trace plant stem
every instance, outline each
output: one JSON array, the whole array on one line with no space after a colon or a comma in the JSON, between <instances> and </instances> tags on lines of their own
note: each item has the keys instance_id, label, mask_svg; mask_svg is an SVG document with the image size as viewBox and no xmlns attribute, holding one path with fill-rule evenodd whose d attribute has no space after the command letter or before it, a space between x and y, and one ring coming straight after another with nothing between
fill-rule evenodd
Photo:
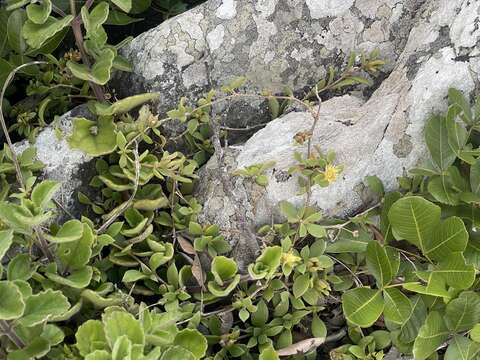
<instances>
[{"instance_id":1,"label":"plant stem","mask_svg":"<svg viewBox=\"0 0 480 360\"><path fill-rule=\"evenodd\" d=\"M8 322L4 320L0 320L0 331L10 339L15 345L18 349L22 349L25 345L23 341L22 340L10 326Z\"/></svg>"},{"instance_id":2,"label":"plant stem","mask_svg":"<svg viewBox=\"0 0 480 360\"><path fill-rule=\"evenodd\" d=\"M135 140L135 147L133 151L135 158L135 175L134 188L128 200L123 203L120 207L116 208L116 210L112 212L111 216L107 219L103 225L97 230L97 234L99 235L105 232L112 223L125 211L126 211L133 201L137 192L139 184L139 180L141 167L138 150L138 144Z\"/></svg>"},{"instance_id":3,"label":"plant stem","mask_svg":"<svg viewBox=\"0 0 480 360\"><path fill-rule=\"evenodd\" d=\"M2 90L0 94L0 120L1 126L9 148L10 148L13 163L15 167L17 180L21 188L25 188L25 183L22 175L20 166L16 155L13 149L13 144L9 135L8 130L5 119L3 113L3 100L7 89L12 80L17 72L23 68L33 65L47 64L47 62L41 61L34 61L32 62L26 63L17 67L11 71L4 83Z\"/></svg>"},{"instance_id":4,"label":"plant stem","mask_svg":"<svg viewBox=\"0 0 480 360\"><path fill-rule=\"evenodd\" d=\"M83 63L89 68L91 68L91 64L83 44L83 35L81 27L81 16L76 14L75 0L70 0L70 7L71 13L74 17L71 24L77 47L80 52ZM101 86L90 81L89 84L95 96L98 101L105 101L105 95L102 87ZM93 1L88 0L85 5L87 9L92 5Z\"/></svg>"}]
</instances>

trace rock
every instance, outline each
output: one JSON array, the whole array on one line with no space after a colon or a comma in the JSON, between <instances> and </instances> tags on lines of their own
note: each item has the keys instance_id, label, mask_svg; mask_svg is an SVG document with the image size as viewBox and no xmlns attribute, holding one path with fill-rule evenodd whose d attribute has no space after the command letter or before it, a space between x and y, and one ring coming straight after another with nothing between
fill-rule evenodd
<instances>
[{"instance_id":1,"label":"rock","mask_svg":"<svg viewBox=\"0 0 480 360\"><path fill-rule=\"evenodd\" d=\"M362 182L366 175L377 175L389 191L397 188L397 177L401 176L409 169L426 159L427 153L423 133L424 124L431 114L446 110L448 88L454 87L464 92L467 97L480 88L477 75L480 68L479 49L480 31L475 24L479 21L480 3L457 0L429 0L419 9L403 51L396 61L390 74L366 101L347 95L325 101L321 107L321 116L312 138L313 144L318 145L323 151L334 150L337 154L337 163L344 165L345 170L337 182L327 188L314 188L311 203L330 216L347 216L353 214L370 199ZM297 195L299 189L296 176L286 176L286 171L294 162L292 154L297 150L305 153L306 146L294 146L293 137L298 132L308 130L311 126L313 119L308 112L293 112L273 121L253 136L242 146L229 151L229 164L221 170L229 175L234 170L255 164L273 160L277 164L267 172L269 183L265 189L253 184L250 179L230 178L235 185L235 192L225 192L218 178L207 174L212 171L218 173L218 168L211 170L215 159L203 169L203 176L211 182L201 185L198 195L204 202L203 219L207 222L222 224L225 231L231 238L238 227L232 215L240 204L250 226L271 223L272 215L278 215L278 203L283 199L299 205L304 199ZM346 2L333 0L325 3L340 11ZM317 5L317 11L324 11L326 5ZM239 194L246 201L238 202L235 194ZM257 248L256 241L251 243L252 250ZM388 3L388 1L378 1L374 3Z\"/></svg>"},{"instance_id":2,"label":"rock","mask_svg":"<svg viewBox=\"0 0 480 360\"><path fill-rule=\"evenodd\" d=\"M201 5L168 21L134 39L122 52L133 64L133 72L120 75L114 82L119 96L126 96L143 92L158 91L162 94L157 108L160 115L175 107L182 96L193 99L213 88L217 88L238 76L246 76L249 80L246 91L255 92L267 89L275 93L282 92L285 86L299 91L318 82L326 73L326 65L341 65L352 50L369 52L377 47L389 64L386 69L390 70L402 51L413 23L412 19L420 6L425 0L331 0L325 1L303 0L210 0ZM261 100L237 100L220 106L216 112L222 113L224 122L231 127L242 127L266 122L271 118ZM169 124L169 130L175 133L179 128Z\"/></svg>"},{"instance_id":3,"label":"rock","mask_svg":"<svg viewBox=\"0 0 480 360\"><path fill-rule=\"evenodd\" d=\"M92 116L87 107L82 105L75 108L60 117L56 123L63 137L59 140L57 133L53 124L42 130L38 135L34 144L29 144L27 139L14 145L14 151L18 154L30 146L36 147L36 158L42 162L45 166L42 172L42 178L58 181L62 184L60 189L55 196L55 200L72 215L79 218L83 209L78 200L77 195L78 191L89 192L88 187L90 180L95 173L95 169L91 157L78 150L71 149L66 139L71 133L73 124L71 120L75 117L80 117L91 118ZM69 218L59 208L59 216L56 220L60 222Z\"/></svg>"}]
</instances>

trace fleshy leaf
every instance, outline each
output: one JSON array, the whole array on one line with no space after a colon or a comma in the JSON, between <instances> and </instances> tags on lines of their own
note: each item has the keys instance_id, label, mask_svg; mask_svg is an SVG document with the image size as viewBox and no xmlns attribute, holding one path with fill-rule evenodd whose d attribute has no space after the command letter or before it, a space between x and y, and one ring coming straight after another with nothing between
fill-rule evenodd
<instances>
[{"instance_id":1,"label":"fleshy leaf","mask_svg":"<svg viewBox=\"0 0 480 360\"><path fill-rule=\"evenodd\" d=\"M108 154L114 151L116 147L115 126L112 117L100 117L97 122L85 119L86 118L78 118L74 119L74 128L71 136L69 139L69 143L72 148L75 148L80 150L91 156L98 156Z\"/></svg>"},{"instance_id":2,"label":"fleshy leaf","mask_svg":"<svg viewBox=\"0 0 480 360\"><path fill-rule=\"evenodd\" d=\"M122 10L128 13L132 8L132 0L112 0L112 2Z\"/></svg>"},{"instance_id":3,"label":"fleshy leaf","mask_svg":"<svg viewBox=\"0 0 480 360\"><path fill-rule=\"evenodd\" d=\"M25 310L23 316L19 321L22 326L30 327L39 324L54 316L60 315L64 313L69 309L70 305L67 298L63 295L61 291L54 291L50 289L28 297L25 302Z\"/></svg>"},{"instance_id":4,"label":"fleshy leaf","mask_svg":"<svg viewBox=\"0 0 480 360\"><path fill-rule=\"evenodd\" d=\"M208 345L205 336L201 334L198 330L194 329L184 329L176 335L174 340L174 344L190 351L197 359L201 359L205 356Z\"/></svg>"},{"instance_id":5,"label":"fleshy leaf","mask_svg":"<svg viewBox=\"0 0 480 360\"><path fill-rule=\"evenodd\" d=\"M27 43L31 48L36 49L40 48L52 37L63 30L65 27L69 26L73 19L73 15L68 15L60 19L55 18L50 16L43 24L36 24L28 19L23 26L23 35Z\"/></svg>"},{"instance_id":6,"label":"fleshy leaf","mask_svg":"<svg viewBox=\"0 0 480 360\"><path fill-rule=\"evenodd\" d=\"M23 300L22 295L19 289L13 282L7 281L0 281L0 320L12 320L20 317L24 312L25 304Z\"/></svg>"},{"instance_id":7,"label":"fleshy leaf","mask_svg":"<svg viewBox=\"0 0 480 360\"><path fill-rule=\"evenodd\" d=\"M91 69L89 69L85 64L80 64L70 61L67 62L67 66L75 77L86 81L90 81L100 85L105 85L110 79L113 62L115 55L114 51L108 48L104 48L99 55Z\"/></svg>"},{"instance_id":8,"label":"fleshy leaf","mask_svg":"<svg viewBox=\"0 0 480 360\"><path fill-rule=\"evenodd\" d=\"M6 253L10 247L13 241L13 230L1 230L0 233L0 261Z\"/></svg>"},{"instance_id":9,"label":"fleshy leaf","mask_svg":"<svg viewBox=\"0 0 480 360\"><path fill-rule=\"evenodd\" d=\"M40 25L45 23L50 15L52 8L52 4L51 0L41 0L40 4L31 3L26 7L26 11L28 19L34 23Z\"/></svg>"},{"instance_id":10,"label":"fleshy leaf","mask_svg":"<svg viewBox=\"0 0 480 360\"><path fill-rule=\"evenodd\" d=\"M64 243L73 242L82 238L83 233L84 229L84 225L78 220L74 219L72 220L66 221L54 236L45 234L44 237L49 241L53 243Z\"/></svg>"},{"instance_id":11,"label":"fleshy leaf","mask_svg":"<svg viewBox=\"0 0 480 360\"><path fill-rule=\"evenodd\" d=\"M80 353L80 355L85 356L90 353L96 350L103 350L108 347L106 338L102 322L98 320L88 320L79 327L75 335L76 341L76 346Z\"/></svg>"},{"instance_id":12,"label":"fleshy leaf","mask_svg":"<svg viewBox=\"0 0 480 360\"><path fill-rule=\"evenodd\" d=\"M148 93L131 96L117 101L110 105L98 103L98 102L94 104L94 109L96 114L100 116L107 116L125 113L149 101L157 99L160 95L160 93Z\"/></svg>"},{"instance_id":13,"label":"fleshy leaf","mask_svg":"<svg viewBox=\"0 0 480 360\"><path fill-rule=\"evenodd\" d=\"M102 320L104 325L105 332L108 344L112 347L120 336L126 335L130 341L134 344L144 345L145 341L144 331L138 320L136 320L134 316L129 313L122 311L115 311L110 313L104 313Z\"/></svg>"}]
</instances>

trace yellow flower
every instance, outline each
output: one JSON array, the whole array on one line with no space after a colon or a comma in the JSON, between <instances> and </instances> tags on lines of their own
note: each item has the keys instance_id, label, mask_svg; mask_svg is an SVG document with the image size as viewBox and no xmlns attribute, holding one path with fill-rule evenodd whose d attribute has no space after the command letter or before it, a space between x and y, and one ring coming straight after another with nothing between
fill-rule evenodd
<instances>
[{"instance_id":1,"label":"yellow flower","mask_svg":"<svg viewBox=\"0 0 480 360\"><path fill-rule=\"evenodd\" d=\"M327 164L324 173L325 180L329 181L327 182L329 183L333 183L337 178L338 172L339 174L339 169L334 166L335 165Z\"/></svg>"},{"instance_id":2,"label":"yellow flower","mask_svg":"<svg viewBox=\"0 0 480 360\"><path fill-rule=\"evenodd\" d=\"M301 261L301 259L300 257L295 255L291 252L287 252L289 253L283 253L282 256L282 263L288 265L293 266L297 263Z\"/></svg>"}]
</instances>

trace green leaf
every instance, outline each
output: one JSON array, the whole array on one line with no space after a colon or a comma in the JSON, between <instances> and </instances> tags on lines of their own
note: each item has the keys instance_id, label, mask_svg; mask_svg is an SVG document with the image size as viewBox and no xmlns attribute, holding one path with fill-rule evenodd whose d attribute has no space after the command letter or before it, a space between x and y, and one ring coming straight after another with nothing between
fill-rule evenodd
<instances>
[{"instance_id":1,"label":"green leaf","mask_svg":"<svg viewBox=\"0 0 480 360\"><path fill-rule=\"evenodd\" d=\"M161 357L160 360L197 360L193 354L189 351L179 346L172 346L174 347L170 347L165 351L163 352Z\"/></svg>"},{"instance_id":2,"label":"green leaf","mask_svg":"<svg viewBox=\"0 0 480 360\"><path fill-rule=\"evenodd\" d=\"M141 272L137 270L127 270L124 274L122 280L122 282L128 283L131 282L136 282L136 281L145 279L149 278L149 276L144 274Z\"/></svg>"},{"instance_id":3,"label":"green leaf","mask_svg":"<svg viewBox=\"0 0 480 360\"><path fill-rule=\"evenodd\" d=\"M99 103L98 102L94 103L95 108L94 109L96 114L100 116L106 116L122 114L128 112L133 109L147 102L158 99L161 93L151 92L153 93L148 93L131 96L117 101L111 105Z\"/></svg>"},{"instance_id":4,"label":"green leaf","mask_svg":"<svg viewBox=\"0 0 480 360\"><path fill-rule=\"evenodd\" d=\"M29 327L36 325L48 320L49 318L60 315L68 311L70 305L67 298L63 295L61 291L54 291L50 289L28 297L25 301L25 310L23 315L19 322L22 326Z\"/></svg>"},{"instance_id":5,"label":"green leaf","mask_svg":"<svg viewBox=\"0 0 480 360\"><path fill-rule=\"evenodd\" d=\"M0 261L6 253L10 247L13 241L13 230L1 230L0 233Z\"/></svg>"},{"instance_id":6,"label":"green leaf","mask_svg":"<svg viewBox=\"0 0 480 360\"><path fill-rule=\"evenodd\" d=\"M472 340L478 343L480 343L480 324L476 324L472 329L470 332L470 336Z\"/></svg>"},{"instance_id":7,"label":"green leaf","mask_svg":"<svg viewBox=\"0 0 480 360\"><path fill-rule=\"evenodd\" d=\"M112 347L118 338L124 335L126 335L130 341L134 344L145 345L145 339L143 328L139 322L132 314L122 311L113 311L112 313L103 313L102 319L108 344Z\"/></svg>"},{"instance_id":8,"label":"green leaf","mask_svg":"<svg viewBox=\"0 0 480 360\"><path fill-rule=\"evenodd\" d=\"M55 236L44 234L44 237L49 241L53 243L64 243L73 242L78 240L82 237L84 229L84 225L78 220L75 219L65 222L55 235Z\"/></svg>"},{"instance_id":9,"label":"green leaf","mask_svg":"<svg viewBox=\"0 0 480 360\"><path fill-rule=\"evenodd\" d=\"M107 342L102 322L98 320L88 320L81 325L78 329L75 335L76 341L76 346L80 353L80 355L85 356L90 353L96 350L103 350L108 348Z\"/></svg>"},{"instance_id":10,"label":"green leaf","mask_svg":"<svg viewBox=\"0 0 480 360\"><path fill-rule=\"evenodd\" d=\"M319 338L325 338L327 334L327 329L325 323L319 318L317 314L314 314L312 319L312 323L311 328L313 336Z\"/></svg>"},{"instance_id":11,"label":"green leaf","mask_svg":"<svg viewBox=\"0 0 480 360\"><path fill-rule=\"evenodd\" d=\"M108 351L102 350L97 350L89 354L85 357L85 360L111 360L111 356Z\"/></svg>"},{"instance_id":12,"label":"green leaf","mask_svg":"<svg viewBox=\"0 0 480 360\"><path fill-rule=\"evenodd\" d=\"M469 330L480 321L480 296L476 293L472 291L466 291L461 293L459 297L451 301L447 304L445 316L445 321L448 328L454 332L460 332Z\"/></svg>"},{"instance_id":13,"label":"green leaf","mask_svg":"<svg viewBox=\"0 0 480 360\"><path fill-rule=\"evenodd\" d=\"M29 280L32 276L36 269L32 264L31 259L29 254L18 254L9 262L7 272L7 279L11 281L16 280Z\"/></svg>"},{"instance_id":14,"label":"green leaf","mask_svg":"<svg viewBox=\"0 0 480 360\"><path fill-rule=\"evenodd\" d=\"M10 228L19 233L26 235L31 235L32 231L30 226L19 220L16 215L20 207L17 205L7 202L2 201L0 204L0 220Z\"/></svg>"},{"instance_id":15,"label":"green leaf","mask_svg":"<svg viewBox=\"0 0 480 360\"><path fill-rule=\"evenodd\" d=\"M89 69L86 65L77 63L70 61L67 62L67 66L75 77L86 81L90 81L97 84L101 85L105 85L110 79L113 62L115 55L114 51L108 48L104 48L100 53L91 69Z\"/></svg>"},{"instance_id":16,"label":"green leaf","mask_svg":"<svg viewBox=\"0 0 480 360\"><path fill-rule=\"evenodd\" d=\"M25 308L25 304L23 300L22 295L19 288L12 282L8 281L0 281L0 294L2 294L0 297L0 320L12 320L20 317L23 313Z\"/></svg>"},{"instance_id":17,"label":"green leaf","mask_svg":"<svg viewBox=\"0 0 480 360\"><path fill-rule=\"evenodd\" d=\"M38 358L43 358L50 350L50 345L49 341L41 336L35 338L25 347L21 349L9 352L7 360L27 360Z\"/></svg>"},{"instance_id":18,"label":"green leaf","mask_svg":"<svg viewBox=\"0 0 480 360\"><path fill-rule=\"evenodd\" d=\"M380 196L383 196L385 192L383 184L381 180L376 176L367 176L365 179L370 189L375 193Z\"/></svg>"},{"instance_id":19,"label":"green leaf","mask_svg":"<svg viewBox=\"0 0 480 360\"><path fill-rule=\"evenodd\" d=\"M447 339L450 333L447 328L441 314L436 311L431 311L428 315L423 326L420 329L417 337L414 343L413 350L414 359L424 360L434 353L439 346Z\"/></svg>"},{"instance_id":20,"label":"green leaf","mask_svg":"<svg viewBox=\"0 0 480 360\"><path fill-rule=\"evenodd\" d=\"M299 298L307 291L310 286L310 275L308 274L303 274L295 278L293 285L293 293L294 297L298 299Z\"/></svg>"},{"instance_id":21,"label":"green leaf","mask_svg":"<svg viewBox=\"0 0 480 360\"><path fill-rule=\"evenodd\" d=\"M316 224L306 224L307 232L311 235L317 238L323 238L327 236L326 231L324 227L320 225Z\"/></svg>"},{"instance_id":22,"label":"green leaf","mask_svg":"<svg viewBox=\"0 0 480 360\"><path fill-rule=\"evenodd\" d=\"M470 167L470 179L471 189L474 194L479 195L480 195L480 159L476 159L478 160Z\"/></svg>"},{"instance_id":23,"label":"green leaf","mask_svg":"<svg viewBox=\"0 0 480 360\"><path fill-rule=\"evenodd\" d=\"M227 258L223 256L217 256L213 259L212 264L211 271L214 276L215 280L218 284L223 285L223 282L232 279L236 275L237 271L237 265L233 259Z\"/></svg>"},{"instance_id":24,"label":"green leaf","mask_svg":"<svg viewBox=\"0 0 480 360\"><path fill-rule=\"evenodd\" d=\"M183 329L176 335L174 341L174 345L180 346L185 349L189 350L197 359L201 359L205 356L208 346L205 336L201 334L198 330L194 329Z\"/></svg>"},{"instance_id":25,"label":"green leaf","mask_svg":"<svg viewBox=\"0 0 480 360\"><path fill-rule=\"evenodd\" d=\"M272 346L273 345L269 345L262 350L259 357L259 360L278 360L280 359L277 353Z\"/></svg>"},{"instance_id":26,"label":"green leaf","mask_svg":"<svg viewBox=\"0 0 480 360\"><path fill-rule=\"evenodd\" d=\"M89 14L87 7L82 7L81 14L83 23L87 32L89 36L98 32L100 27L104 24L108 17L109 11L109 7L108 2L102 1L92 9Z\"/></svg>"},{"instance_id":27,"label":"green leaf","mask_svg":"<svg viewBox=\"0 0 480 360\"><path fill-rule=\"evenodd\" d=\"M367 247L366 260L367 266L370 272L376 279L378 287L381 288L391 282L397 274L399 261L398 254L391 251L389 255L385 248L375 241L371 241Z\"/></svg>"},{"instance_id":28,"label":"green leaf","mask_svg":"<svg viewBox=\"0 0 480 360\"><path fill-rule=\"evenodd\" d=\"M60 183L52 180L45 180L40 183L34 187L31 195L31 199L35 205L43 209L47 208L47 206L51 201L55 193L60 189L61 185Z\"/></svg>"},{"instance_id":29,"label":"green leaf","mask_svg":"<svg viewBox=\"0 0 480 360\"><path fill-rule=\"evenodd\" d=\"M456 105L451 105L447 111L446 122L447 134L448 138L448 142L451 148L456 155L459 156L467 141L468 135L466 129L460 124L456 122L456 116L460 113L460 108Z\"/></svg>"},{"instance_id":30,"label":"green leaf","mask_svg":"<svg viewBox=\"0 0 480 360\"><path fill-rule=\"evenodd\" d=\"M402 342L406 343L410 343L414 341L418 334L420 328L423 324L426 318L427 314L427 308L421 296L417 295L411 299L412 308L410 313L407 319L401 327L399 337Z\"/></svg>"},{"instance_id":31,"label":"green leaf","mask_svg":"<svg viewBox=\"0 0 480 360\"><path fill-rule=\"evenodd\" d=\"M258 302L256 311L251 314L251 322L253 326L258 327L263 327L266 323L268 319L269 315L268 307L263 299L262 299Z\"/></svg>"},{"instance_id":32,"label":"green leaf","mask_svg":"<svg viewBox=\"0 0 480 360\"><path fill-rule=\"evenodd\" d=\"M467 246L468 238L468 233L462 220L457 217L450 217L435 227L435 228L431 236L426 238L424 250L423 252L426 257L440 261L444 260L453 252L463 252Z\"/></svg>"},{"instance_id":33,"label":"green leaf","mask_svg":"<svg viewBox=\"0 0 480 360\"><path fill-rule=\"evenodd\" d=\"M431 177L428 183L428 190L435 200L444 204L451 205L458 205L460 201L460 194L452 182L450 177L446 174L442 174L442 175Z\"/></svg>"},{"instance_id":34,"label":"green leaf","mask_svg":"<svg viewBox=\"0 0 480 360\"><path fill-rule=\"evenodd\" d=\"M7 27L7 31L8 43L11 48L17 53L22 55L26 51L26 46L25 41L22 35L22 27L25 21L26 17L25 13L21 10L16 10L12 12L8 18Z\"/></svg>"},{"instance_id":35,"label":"green leaf","mask_svg":"<svg viewBox=\"0 0 480 360\"><path fill-rule=\"evenodd\" d=\"M471 123L473 121L473 117L470 105L466 98L465 97L462 93L462 92L454 88L450 88L448 91L448 96L449 104L456 104L462 111L466 121L467 122Z\"/></svg>"},{"instance_id":36,"label":"green leaf","mask_svg":"<svg viewBox=\"0 0 480 360\"><path fill-rule=\"evenodd\" d=\"M97 122L85 119L86 118L75 118L73 131L69 141L70 146L80 150L91 156L98 156L108 154L114 151L116 147L115 125L112 117L100 117Z\"/></svg>"},{"instance_id":37,"label":"green leaf","mask_svg":"<svg viewBox=\"0 0 480 360\"><path fill-rule=\"evenodd\" d=\"M435 274L439 274L445 281L448 285L454 288L459 289L466 289L470 288L473 284L475 280L475 269L473 265L467 265L464 258L462 253L451 253L447 258L442 260L434 271Z\"/></svg>"},{"instance_id":38,"label":"green leaf","mask_svg":"<svg viewBox=\"0 0 480 360\"><path fill-rule=\"evenodd\" d=\"M26 7L26 11L28 19L34 23L40 25L45 23L50 15L52 8L52 4L51 0L41 0L40 4L31 3Z\"/></svg>"},{"instance_id":39,"label":"green leaf","mask_svg":"<svg viewBox=\"0 0 480 360\"><path fill-rule=\"evenodd\" d=\"M271 246L264 249L262 253L257 259L255 263L248 266L248 271L251 277L255 279L267 278L271 278L275 273L281 262L282 250L281 246Z\"/></svg>"},{"instance_id":40,"label":"green leaf","mask_svg":"<svg viewBox=\"0 0 480 360\"><path fill-rule=\"evenodd\" d=\"M112 360L118 360L131 359L132 353L132 344L130 340L129 340L127 336L123 335L118 338L117 339L112 349Z\"/></svg>"},{"instance_id":41,"label":"green leaf","mask_svg":"<svg viewBox=\"0 0 480 360\"><path fill-rule=\"evenodd\" d=\"M438 166L440 170L445 170L452 165L456 158L456 155L448 143L448 137L446 121L446 117L434 116L427 122L425 129L425 137L426 143L431 155L433 162Z\"/></svg>"},{"instance_id":42,"label":"green leaf","mask_svg":"<svg viewBox=\"0 0 480 360\"><path fill-rule=\"evenodd\" d=\"M386 288L383 292L385 303L384 313L384 317L388 320L397 324L401 325L408 321L412 311L412 305L408 297L404 294L397 288Z\"/></svg>"},{"instance_id":43,"label":"green leaf","mask_svg":"<svg viewBox=\"0 0 480 360\"><path fill-rule=\"evenodd\" d=\"M73 15L68 15L60 19L57 19L51 16L42 24L36 24L28 19L23 26L23 35L27 44L34 49L38 49L42 47L48 40L68 26L69 26L73 19Z\"/></svg>"},{"instance_id":44,"label":"green leaf","mask_svg":"<svg viewBox=\"0 0 480 360\"><path fill-rule=\"evenodd\" d=\"M84 268L88 263L92 254L91 248L95 239L92 229L86 224L81 224L83 231L81 231L81 238L75 241L62 243L57 247L56 253L64 267L69 270L78 270Z\"/></svg>"},{"instance_id":45,"label":"green leaf","mask_svg":"<svg viewBox=\"0 0 480 360\"><path fill-rule=\"evenodd\" d=\"M424 254L425 244L428 238L438 224L440 217L440 207L418 196L405 197L395 202L392 206L389 212L388 217L393 229L394 234L397 238L404 239L415 245L421 249Z\"/></svg>"},{"instance_id":46,"label":"green leaf","mask_svg":"<svg viewBox=\"0 0 480 360\"><path fill-rule=\"evenodd\" d=\"M480 351L480 344L476 343L465 337L458 335L454 335L445 353L444 360L471 360L476 359Z\"/></svg>"},{"instance_id":47,"label":"green leaf","mask_svg":"<svg viewBox=\"0 0 480 360\"><path fill-rule=\"evenodd\" d=\"M298 213L298 211L294 205L289 202L285 201L281 201L280 204L280 209L283 215L286 216L289 222L295 222L299 220Z\"/></svg>"},{"instance_id":48,"label":"green leaf","mask_svg":"<svg viewBox=\"0 0 480 360\"><path fill-rule=\"evenodd\" d=\"M61 276L57 274L51 273L46 273L47 278L59 284L67 286L74 288L80 289L84 288L88 286L92 278L93 272L93 267L87 266L73 272L67 276Z\"/></svg>"},{"instance_id":49,"label":"green leaf","mask_svg":"<svg viewBox=\"0 0 480 360\"><path fill-rule=\"evenodd\" d=\"M122 10L128 13L132 8L132 0L112 0L112 2Z\"/></svg>"},{"instance_id":50,"label":"green leaf","mask_svg":"<svg viewBox=\"0 0 480 360\"><path fill-rule=\"evenodd\" d=\"M342 297L342 305L345 316L351 323L361 327L370 327L380 316L384 308L384 302L382 298L381 291L363 287L350 290L344 293Z\"/></svg>"}]
</instances>

